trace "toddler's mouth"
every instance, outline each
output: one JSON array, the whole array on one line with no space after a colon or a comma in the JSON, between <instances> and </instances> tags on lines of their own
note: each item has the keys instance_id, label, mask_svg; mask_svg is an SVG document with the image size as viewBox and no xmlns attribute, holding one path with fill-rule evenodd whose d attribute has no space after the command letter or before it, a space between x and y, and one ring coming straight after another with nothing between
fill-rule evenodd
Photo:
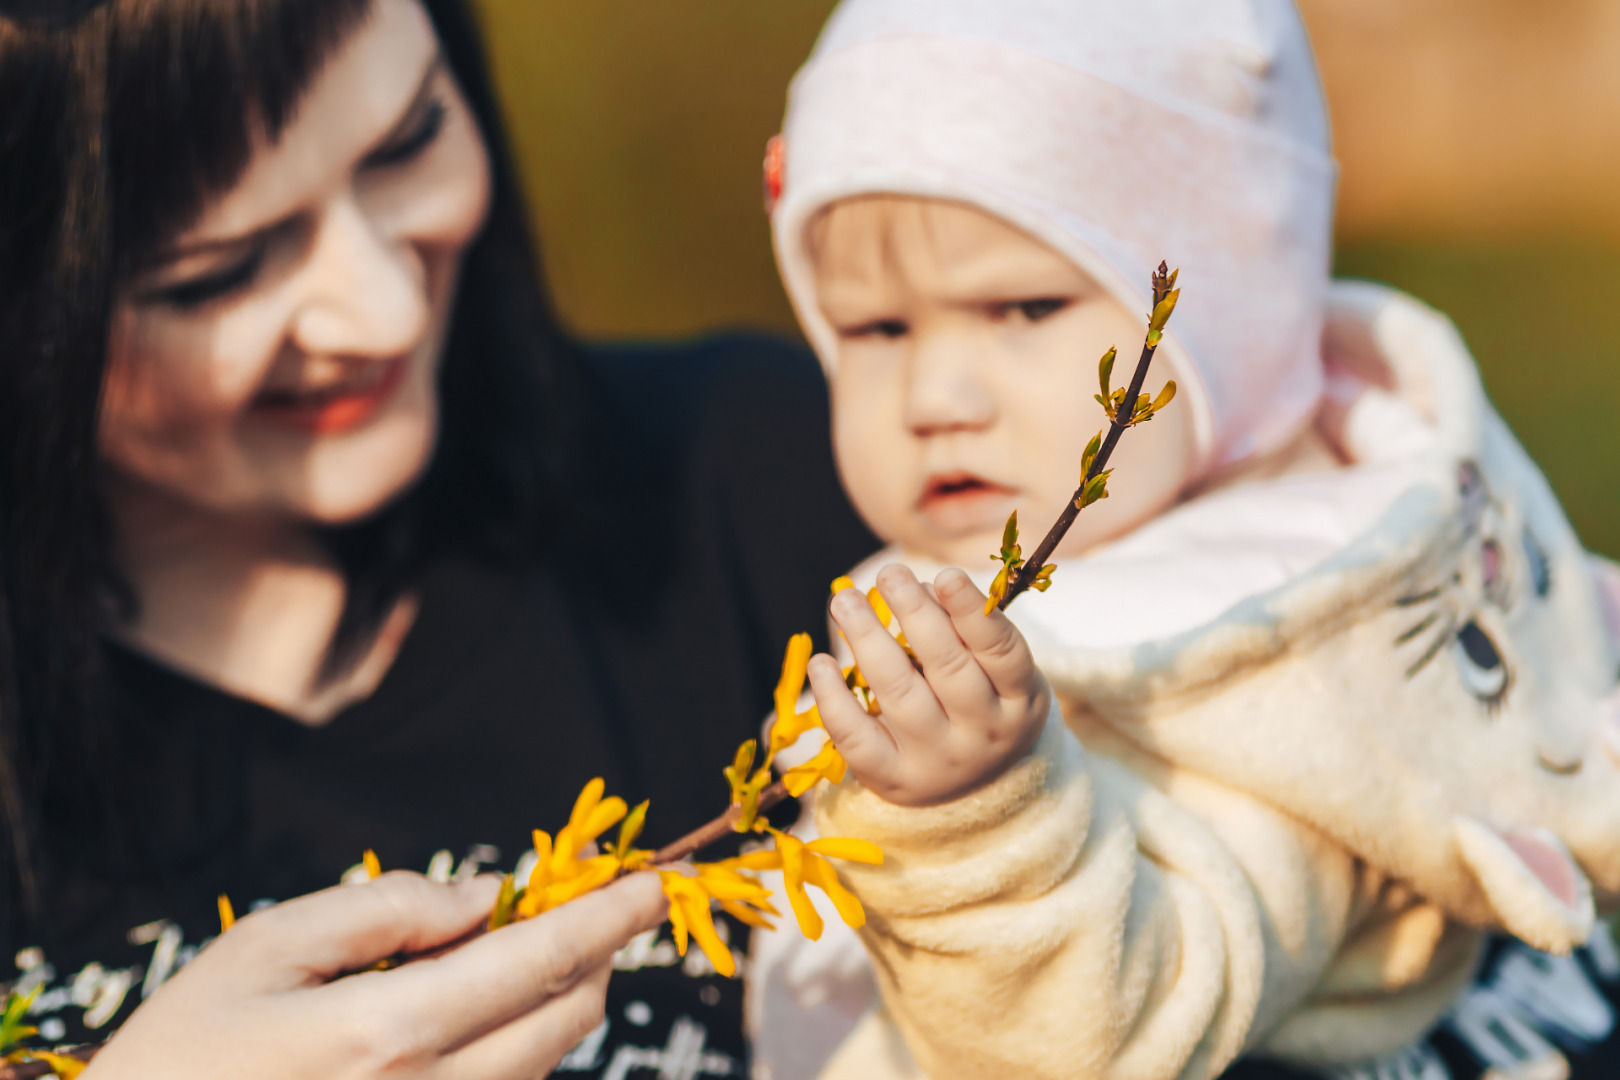
<instances>
[{"instance_id":1,"label":"toddler's mouth","mask_svg":"<svg viewBox=\"0 0 1620 1080\"><path fill-rule=\"evenodd\" d=\"M949 534L958 534L1000 527L1010 509L1010 502L1018 495L1015 489L970 472L958 470L931 474L927 478L917 505L919 510L936 529Z\"/></svg>"}]
</instances>

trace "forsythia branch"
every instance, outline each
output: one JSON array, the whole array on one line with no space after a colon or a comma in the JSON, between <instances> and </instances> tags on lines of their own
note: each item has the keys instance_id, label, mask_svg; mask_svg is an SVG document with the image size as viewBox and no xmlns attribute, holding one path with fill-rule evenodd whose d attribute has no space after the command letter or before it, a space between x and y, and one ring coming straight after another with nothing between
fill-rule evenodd
<instances>
[{"instance_id":1,"label":"forsythia branch","mask_svg":"<svg viewBox=\"0 0 1620 1080\"><path fill-rule=\"evenodd\" d=\"M1111 420L1108 429L1094 437L1085 453L1079 485L1065 508L1027 561L1022 559L1017 544L1016 512L1009 520L1001 552L995 558L1004 565L990 594L996 606L1005 609L1019 594L1032 587L1042 592L1050 583L1053 566L1047 562L1082 509L1107 497L1108 461L1125 430L1148 421L1175 397L1175 382L1169 381L1157 399L1151 401L1141 392L1154 354L1180 295L1175 286L1178 271L1171 271L1162 260L1151 281L1153 306L1143 347L1128 386L1114 391L1109 383L1117 350L1110 348L1099 361L1100 394L1096 397Z\"/></svg>"}]
</instances>

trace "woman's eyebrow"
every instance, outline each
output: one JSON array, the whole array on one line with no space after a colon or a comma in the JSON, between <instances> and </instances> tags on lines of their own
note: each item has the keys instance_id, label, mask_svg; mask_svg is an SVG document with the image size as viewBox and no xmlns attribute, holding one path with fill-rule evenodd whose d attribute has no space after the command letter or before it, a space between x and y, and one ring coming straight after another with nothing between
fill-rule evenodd
<instances>
[{"instance_id":1,"label":"woman's eyebrow","mask_svg":"<svg viewBox=\"0 0 1620 1080\"><path fill-rule=\"evenodd\" d=\"M205 238L165 251L153 263L158 265L187 257L212 253L224 249L249 246L287 226L298 215L295 213L244 233L229 236ZM400 135L430 95L434 78L446 67L443 53L439 50L429 61L410 100L386 133L378 139L364 157L368 157Z\"/></svg>"}]
</instances>

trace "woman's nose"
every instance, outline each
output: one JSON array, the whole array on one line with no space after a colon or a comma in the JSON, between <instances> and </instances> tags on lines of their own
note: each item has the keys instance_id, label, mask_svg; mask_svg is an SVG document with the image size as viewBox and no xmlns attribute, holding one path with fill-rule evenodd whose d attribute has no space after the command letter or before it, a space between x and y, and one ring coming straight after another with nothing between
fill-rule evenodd
<instances>
[{"instance_id":1,"label":"woman's nose","mask_svg":"<svg viewBox=\"0 0 1620 1080\"><path fill-rule=\"evenodd\" d=\"M947 331L917 334L908 361L905 414L906 424L915 435L924 436L983 429L993 422L997 413L994 382L982 368L993 360L985 349L977 347L969 335Z\"/></svg>"},{"instance_id":2,"label":"woman's nose","mask_svg":"<svg viewBox=\"0 0 1620 1080\"><path fill-rule=\"evenodd\" d=\"M386 358L412 350L427 331L430 317L425 268L413 245L398 243L378 230L354 201L345 199L333 204L320 221L305 268L306 287L293 326L294 341L305 354Z\"/></svg>"}]
</instances>

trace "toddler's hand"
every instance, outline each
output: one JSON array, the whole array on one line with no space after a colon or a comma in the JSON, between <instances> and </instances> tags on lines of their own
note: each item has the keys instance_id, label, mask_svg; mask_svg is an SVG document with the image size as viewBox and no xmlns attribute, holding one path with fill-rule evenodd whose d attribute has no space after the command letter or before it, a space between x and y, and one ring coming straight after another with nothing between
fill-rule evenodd
<instances>
[{"instance_id":1,"label":"toddler's hand","mask_svg":"<svg viewBox=\"0 0 1620 1080\"><path fill-rule=\"evenodd\" d=\"M830 608L880 706L882 714L870 717L847 688L838 662L824 654L812 658L807 672L823 724L846 763L864 785L889 802L909 806L931 805L960 797L997 776L1035 744L1046 718L1052 693L1020 633L999 609L984 615L985 598L961 569L941 571L932 588L919 582L908 568L891 564L878 574L878 590L896 617L922 671L884 627L861 591L847 588L833 597Z\"/></svg>"}]
</instances>

